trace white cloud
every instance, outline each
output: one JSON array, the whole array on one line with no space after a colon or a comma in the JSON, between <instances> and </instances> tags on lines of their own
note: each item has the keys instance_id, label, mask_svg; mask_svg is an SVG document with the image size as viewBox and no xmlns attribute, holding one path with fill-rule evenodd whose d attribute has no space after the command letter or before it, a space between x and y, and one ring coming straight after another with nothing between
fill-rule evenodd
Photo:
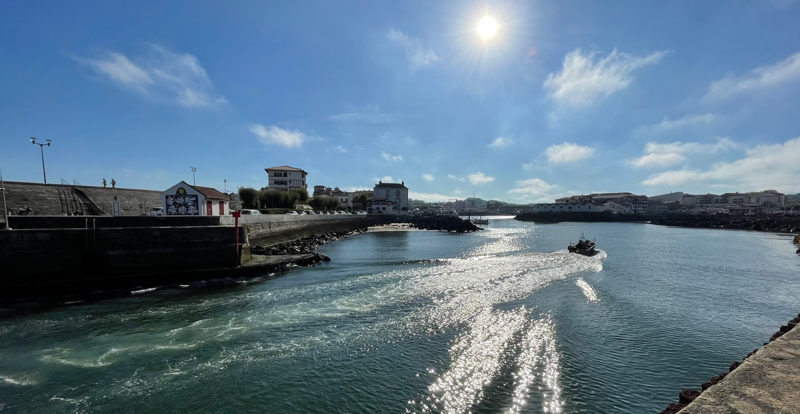
<instances>
[{"instance_id":1,"label":"white cloud","mask_svg":"<svg viewBox=\"0 0 800 414\"><path fill-rule=\"evenodd\" d=\"M646 154L629 162L630 165L636 168L651 167L666 167L679 164L683 162L687 159L686 154L692 154L715 153L726 150L737 148L738 144L725 137L721 137L714 144L708 144L693 142L678 142L664 143L648 142L645 147Z\"/></svg>"},{"instance_id":2,"label":"white cloud","mask_svg":"<svg viewBox=\"0 0 800 414\"><path fill-rule=\"evenodd\" d=\"M636 159L630 161L630 165L636 168L651 167L669 167L681 163L686 160L685 156L679 153L667 152L669 153L650 153Z\"/></svg>"},{"instance_id":3,"label":"white cloud","mask_svg":"<svg viewBox=\"0 0 800 414\"><path fill-rule=\"evenodd\" d=\"M643 184L651 186L666 185L671 186L690 183L709 183L713 186L743 191L771 189L787 192L796 192L800 191L800 147L800 137L781 143L760 145L747 150L745 157L731 162L723 162L717 163L707 170L696 170L684 169L664 172L650 176Z\"/></svg>"},{"instance_id":4,"label":"white cloud","mask_svg":"<svg viewBox=\"0 0 800 414\"><path fill-rule=\"evenodd\" d=\"M372 179L376 182L389 182L387 183L395 182L394 178L391 176L384 176L380 178L376 178Z\"/></svg>"},{"instance_id":5,"label":"white cloud","mask_svg":"<svg viewBox=\"0 0 800 414\"><path fill-rule=\"evenodd\" d=\"M341 153L348 153L349 151L348 149L340 145L338 145L334 147L335 150Z\"/></svg>"},{"instance_id":6,"label":"white cloud","mask_svg":"<svg viewBox=\"0 0 800 414\"><path fill-rule=\"evenodd\" d=\"M429 193L421 192L409 191L409 198L411 199L420 200L428 202L446 202L452 199L456 199L461 198L456 195L449 195L437 193Z\"/></svg>"},{"instance_id":7,"label":"white cloud","mask_svg":"<svg viewBox=\"0 0 800 414\"><path fill-rule=\"evenodd\" d=\"M382 152L382 156L386 161L393 162L399 162L403 161L403 159L402 155L393 155L388 153L384 152Z\"/></svg>"},{"instance_id":8,"label":"white cloud","mask_svg":"<svg viewBox=\"0 0 800 414\"><path fill-rule=\"evenodd\" d=\"M452 180L457 181L461 181L461 182L465 181L465 178L461 176L459 176L452 174L448 174L447 177Z\"/></svg>"},{"instance_id":9,"label":"white cloud","mask_svg":"<svg viewBox=\"0 0 800 414\"><path fill-rule=\"evenodd\" d=\"M375 111L365 111L363 112L348 112L331 115L327 117L330 120L340 122L361 122L375 124L389 123L394 121L394 116L389 114Z\"/></svg>"},{"instance_id":10,"label":"white cloud","mask_svg":"<svg viewBox=\"0 0 800 414\"><path fill-rule=\"evenodd\" d=\"M429 48L424 45L421 40L410 37L401 31L393 28L387 33L387 39L392 42L397 44L403 47L406 56L412 68L416 69L431 65L439 60L439 57Z\"/></svg>"},{"instance_id":11,"label":"white cloud","mask_svg":"<svg viewBox=\"0 0 800 414\"><path fill-rule=\"evenodd\" d=\"M266 126L259 124L252 124L249 129L251 133L252 133L258 137L259 141L266 145L278 145L290 148L293 147L300 147L303 143L304 139L306 139L306 135L300 131L294 130L284 129L274 125Z\"/></svg>"},{"instance_id":12,"label":"white cloud","mask_svg":"<svg viewBox=\"0 0 800 414\"><path fill-rule=\"evenodd\" d=\"M515 187L507 192L513 197L516 202L528 203L533 202L553 202L555 198L563 197L563 193L558 192L558 186L550 184L539 178L531 178L523 180L518 180Z\"/></svg>"},{"instance_id":13,"label":"white cloud","mask_svg":"<svg viewBox=\"0 0 800 414\"><path fill-rule=\"evenodd\" d=\"M189 108L207 108L219 106L227 102L224 97L217 93L209 77L197 58L190 54L176 53L156 44L149 44L146 55L132 60L124 54L116 52L107 52L98 57L90 58L72 57L77 61L87 66L119 87L133 91L154 100L171 102Z\"/></svg>"},{"instance_id":14,"label":"white cloud","mask_svg":"<svg viewBox=\"0 0 800 414\"><path fill-rule=\"evenodd\" d=\"M476 172L467 176L471 184L476 185L481 185L489 183L494 181L495 179L494 177L486 175L481 172Z\"/></svg>"},{"instance_id":15,"label":"white cloud","mask_svg":"<svg viewBox=\"0 0 800 414\"><path fill-rule=\"evenodd\" d=\"M549 74L543 85L544 88L549 90L551 98L573 107L581 107L590 105L597 100L608 96L627 87L632 82L634 72L642 67L656 63L668 52L662 51L653 53L647 56L639 57L619 52L615 48L607 57L601 57L596 60L597 53L583 53L581 49L577 49L565 56L561 72Z\"/></svg>"},{"instance_id":16,"label":"white cloud","mask_svg":"<svg viewBox=\"0 0 800 414\"><path fill-rule=\"evenodd\" d=\"M492 148L504 148L510 145L514 142L512 138L508 137L504 137L500 136L493 140L487 147Z\"/></svg>"},{"instance_id":17,"label":"white cloud","mask_svg":"<svg viewBox=\"0 0 800 414\"><path fill-rule=\"evenodd\" d=\"M594 153L594 149L590 147L565 142L565 143L549 146L546 150L546 154L550 163L555 163L559 164L575 162L592 157Z\"/></svg>"},{"instance_id":18,"label":"white cloud","mask_svg":"<svg viewBox=\"0 0 800 414\"><path fill-rule=\"evenodd\" d=\"M704 114L694 115L687 115L677 119L673 119L665 118L660 122L656 124L642 126L635 129L633 133L642 134L649 134L660 133L683 129L689 127L700 125L708 124L712 122L716 119L716 115L709 113Z\"/></svg>"},{"instance_id":19,"label":"white cloud","mask_svg":"<svg viewBox=\"0 0 800 414\"><path fill-rule=\"evenodd\" d=\"M432 174L424 173L422 174L422 178L426 181L430 182L434 181L434 177Z\"/></svg>"},{"instance_id":20,"label":"white cloud","mask_svg":"<svg viewBox=\"0 0 800 414\"><path fill-rule=\"evenodd\" d=\"M722 79L712 82L706 95L706 99L722 99L731 97L735 95L774 87L788 82L800 80L800 51L783 60L771 65L767 65L755 68L748 74L740 77L728 76Z\"/></svg>"},{"instance_id":21,"label":"white cloud","mask_svg":"<svg viewBox=\"0 0 800 414\"><path fill-rule=\"evenodd\" d=\"M531 171L532 170L536 167L536 163L533 161L532 161L528 163L523 163L522 166L523 170L527 171Z\"/></svg>"}]
</instances>

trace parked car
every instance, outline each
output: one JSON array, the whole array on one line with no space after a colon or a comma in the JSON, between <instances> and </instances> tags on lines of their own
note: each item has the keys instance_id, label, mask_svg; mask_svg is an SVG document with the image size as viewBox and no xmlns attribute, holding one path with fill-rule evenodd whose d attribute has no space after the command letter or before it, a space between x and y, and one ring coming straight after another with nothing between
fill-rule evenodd
<instances>
[{"instance_id":1,"label":"parked car","mask_svg":"<svg viewBox=\"0 0 800 414\"><path fill-rule=\"evenodd\" d=\"M260 211L259 210L251 209L242 209L241 212L242 215L261 215Z\"/></svg>"},{"instance_id":2,"label":"parked car","mask_svg":"<svg viewBox=\"0 0 800 414\"><path fill-rule=\"evenodd\" d=\"M288 211L287 213L284 214L291 215L298 215L298 212L293 210L292 211Z\"/></svg>"}]
</instances>

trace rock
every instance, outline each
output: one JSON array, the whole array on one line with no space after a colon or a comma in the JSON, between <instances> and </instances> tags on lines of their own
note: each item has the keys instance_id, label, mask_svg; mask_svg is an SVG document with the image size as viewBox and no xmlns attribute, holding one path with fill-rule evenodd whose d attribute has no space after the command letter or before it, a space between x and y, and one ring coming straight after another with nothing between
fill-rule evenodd
<instances>
[{"instance_id":1,"label":"rock","mask_svg":"<svg viewBox=\"0 0 800 414\"><path fill-rule=\"evenodd\" d=\"M702 384L701 388L703 391L723 380L727 374L728 373L724 373L713 377L707 382L703 384Z\"/></svg>"},{"instance_id":2,"label":"rock","mask_svg":"<svg viewBox=\"0 0 800 414\"><path fill-rule=\"evenodd\" d=\"M692 389L682 389L679 394L679 404L688 404L698 397L701 393L700 391Z\"/></svg>"}]
</instances>

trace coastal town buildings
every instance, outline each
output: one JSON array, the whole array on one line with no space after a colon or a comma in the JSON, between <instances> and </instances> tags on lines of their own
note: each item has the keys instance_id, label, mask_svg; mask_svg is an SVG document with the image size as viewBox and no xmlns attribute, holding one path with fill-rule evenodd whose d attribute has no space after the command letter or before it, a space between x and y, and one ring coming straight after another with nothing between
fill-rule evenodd
<instances>
[{"instance_id":1,"label":"coastal town buildings","mask_svg":"<svg viewBox=\"0 0 800 414\"><path fill-rule=\"evenodd\" d=\"M403 182L399 183L384 183L380 181L375 186L373 190L373 198L369 208L369 214L396 214L403 213L408 211L408 189Z\"/></svg>"},{"instance_id":2,"label":"coastal town buildings","mask_svg":"<svg viewBox=\"0 0 800 414\"><path fill-rule=\"evenodd\" d=\"M368 190L359 190L350 192L341 190L339 187L330 188L323 185L315 185L314 187L313 196L321 196L323 195L335 198L339 203L341 208L348 209L356 208L356 207L353 201L356 196L361 193L372 193Z\"/></svg>"},{"instance_id":3,"label":"coastal town buildings","mask_svg":"<svg viewBox=\"0 0 800 414\"><path fill-rule=\"evenodd\" d=\"M619 193L596 193L585 195L577 195L556 199L554 203L535 204L533 208L533 212L584 212L597 213L610 212L616 214L631 214L642 215L649 214L650 209L655 207L655 203L648 203L648 196L633 194L629 192L621 192Z\"/></svg>"},{"instance_id":4,"label":"coastal town buildings","mask_svg":"<svg viewBox=\"0 0 800 414\"><path fill-rule=\"evenodd\" d=\"M271 189L283 190L300 189L307 189L306 178L307 172L299 168L284 165L264 169L268 175L268 188Z\"/></svg>"},{"instance_id":5,"label":"coastal town buildings","mask_svg":"<svg viewBox=\"0 0 800 414\"><path fill-rule=\"evenodd\" d=\"M186 215L217 216L230 214L230 201L227 195L211 187L195 186L190 185L183 181L181 181L161 193L161 197L164 215Z\"/></svg>"}]
</instances>

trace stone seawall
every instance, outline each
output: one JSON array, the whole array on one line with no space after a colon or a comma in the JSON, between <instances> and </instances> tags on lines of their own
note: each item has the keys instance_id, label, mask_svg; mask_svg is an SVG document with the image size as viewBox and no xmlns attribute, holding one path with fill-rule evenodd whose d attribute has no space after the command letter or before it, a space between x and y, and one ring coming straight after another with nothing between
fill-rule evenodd
<instances>
[{"instance_id":1,"label":"stone seawall","mask_svg":"<svg viewBox=\"0 0 800 414\"><path fill-rule=\"evenodd\" d=\"M265 245L275 244L307 237L318 234L346 232L367 227L375 223L377 219L373 216L359 215L303 215L299 216L293 215L260 215L256 216L242 216L239 220L239 224L247 229L249 239L252 244ZM221 224L233 225L234 217L224 216L220 218Z\"/></svg>"}]
</instances>

